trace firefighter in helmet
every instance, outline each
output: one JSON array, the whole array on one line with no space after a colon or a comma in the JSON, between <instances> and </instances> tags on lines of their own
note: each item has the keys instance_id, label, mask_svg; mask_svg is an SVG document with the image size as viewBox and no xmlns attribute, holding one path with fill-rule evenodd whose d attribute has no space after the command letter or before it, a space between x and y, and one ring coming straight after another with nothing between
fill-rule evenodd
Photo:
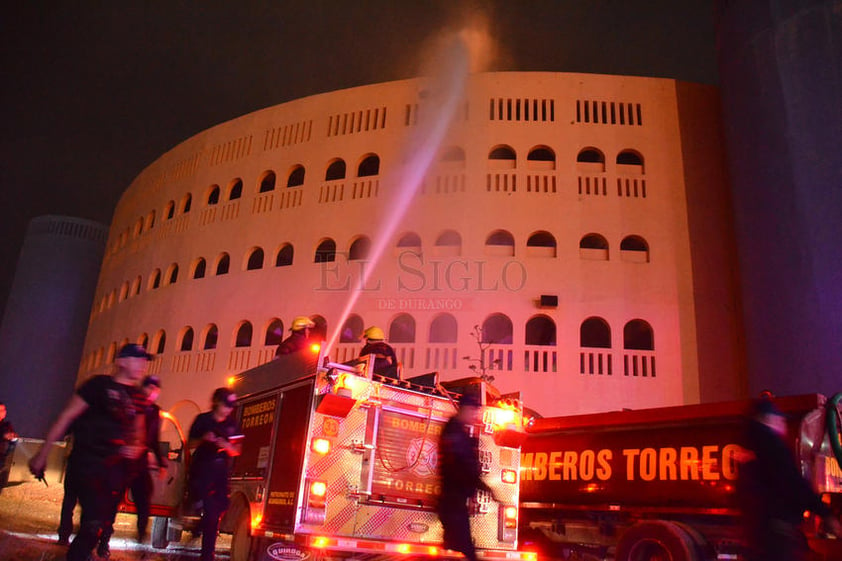
<instances>
[{"instance_id":1,"label":"firefighter in helmet","mask_svg":"<svg viewBox=\"0 0 842 561\"><path fill-rule=\"evenodd\" d=\"M374 365L374 372L379 375L396 379L399 379L398 370L398 361L394 350L390 345L385 342L385 333L380 327L372 326L365 330L363 336L366 342L360 353L360 357L372 354L375 356Z\"/></svg>"},{"instance_id":2,"label":"firefighter in helmet","mask_svg":"<svg viewBox=\"0 0 842 561\"><path fill-rule=\"evenodd\" d=\"M275 354L276 357L282 355L291 354L307 347L311 337L310 334L312 329L316 327L315 321L305 316L299 316L294 319L290 328L291 334L279 344Z\"/></svg>"}]
</instances>

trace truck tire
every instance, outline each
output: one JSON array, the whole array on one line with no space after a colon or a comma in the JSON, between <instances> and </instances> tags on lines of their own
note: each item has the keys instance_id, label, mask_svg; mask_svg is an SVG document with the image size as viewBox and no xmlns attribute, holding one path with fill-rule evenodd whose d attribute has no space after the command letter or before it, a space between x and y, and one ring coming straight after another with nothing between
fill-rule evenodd
<instances>
[{"instance_id":1,"label":"truck tire","mask_svg":"<svg viewBox=\"0 0 842 561\"><path fill-rule=\"evenodd\" d=\"M250 527L250 518L248 508L244 508L238 514L234 525L231 543L231 552L230 557L231 561L248 561L249 557L251 544Z\"/></svg>"},{"instance_id":2,"label":"truck tire","mask_svg":"<svg viewBox=\"0 0 842 561\"><path fill-rule=\"evenodd\" d=\"M155 516L152 521L151 534L151 544L153 548L160 549L166 548L169 543L168 526L169 528L169 519L166 517Z\"/></svg>"},{"instance_id":3,"label":"truck tire","mask_svg":"<svg viewBox=\"0 0 842 561\"><path fill-rule=\"evenodd\" d=\"M618 544L615 557L616 561L700 561L704 559L700 554L694 539L677 524L667 521L650 521L639 523L628 529L621 537Z\"/></svg>"}]
</instances>

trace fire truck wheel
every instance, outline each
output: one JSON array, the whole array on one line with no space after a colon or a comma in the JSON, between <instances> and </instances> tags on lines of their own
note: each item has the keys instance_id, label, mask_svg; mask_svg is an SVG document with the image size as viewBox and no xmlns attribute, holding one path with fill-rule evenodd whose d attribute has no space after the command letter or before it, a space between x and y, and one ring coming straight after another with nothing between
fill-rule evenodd
<instances>
[{"instance_id":1,"label":"fire truck wheel","mask_svg":"<svg viewBox=\"0 0 842 561\"><path fill-rule=\"evenodd\" d=\"M153 548L161 549L166 548L169 542L168 535L168 523L169 519L166 517L155 516L152 521L151 534L151 544Z\"/></svg>"},{"instance_id":2,"label":"fire truck wheel","mask_svg":"<svg viewBox=\"0 0 842 561\"><path fill-rule=\"evenodd\" d=\"M234 525L231 543L231 561L247 561L249 556L251 543L249 510L247 508L241 510L238 515Z\"/></svg>"},{"instance_id":3,"label":"fire truck wheel","mask_svg":"<svg viewBox=\"0 0 842 561\"><path fill-rule=\"evenodd\" d=\"M627 530L621 537L616 550L616 561L704 561L692 537L678 525L668 521L651 521L638 523Z\"/></svg>"}]
</instances>

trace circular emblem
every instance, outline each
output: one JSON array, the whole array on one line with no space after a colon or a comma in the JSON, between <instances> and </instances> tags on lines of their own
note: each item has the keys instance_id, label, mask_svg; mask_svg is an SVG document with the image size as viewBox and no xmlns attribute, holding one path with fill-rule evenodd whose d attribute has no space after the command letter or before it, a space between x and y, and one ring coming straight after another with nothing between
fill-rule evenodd
<instances>
[{"instance_id":1,"label":"circular emblem","mask_svg":"<svg viewBox=\"0 0 842 561\"><path fill-rule=\"evenodd\" d=\"M424 478L433 476L436 472L437 460L437 449L436 444L425 438L415 438L410 442L406 452L407 463L412 467L410 471L416 475Z\"/></svg>"},{"instance_id":2,"label":"circular emblem","mask_svg":"<svg viewBox=\"0 0 842 561\"><path fill-rule=\"evenodd\" d=\"M276 561L303 561L310 557L309 552L300 549L294 545L281 542L270 544L267 548L266 553L269 558Z\"/></svg>"}]
</instances>

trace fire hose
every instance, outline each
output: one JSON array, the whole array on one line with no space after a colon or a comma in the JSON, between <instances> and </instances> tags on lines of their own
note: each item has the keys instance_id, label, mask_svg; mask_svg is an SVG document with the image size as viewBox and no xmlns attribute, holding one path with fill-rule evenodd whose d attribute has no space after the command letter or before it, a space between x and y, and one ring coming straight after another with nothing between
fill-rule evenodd
<instances>
[{"instance_id":1,"label":"fire hose","mask_svg":"<svg viewBox=\"0 0 842 561\"><path fill-rule=\"evenodd\" d=\"M842 441L840 441L840 431L839 427L841 419L838 405L842 399L842 391L831 397L826 404L826 413L825 417L826 425L826 430L832 451L839 467L842 469Z\"/></svg>"}]
</instances>

